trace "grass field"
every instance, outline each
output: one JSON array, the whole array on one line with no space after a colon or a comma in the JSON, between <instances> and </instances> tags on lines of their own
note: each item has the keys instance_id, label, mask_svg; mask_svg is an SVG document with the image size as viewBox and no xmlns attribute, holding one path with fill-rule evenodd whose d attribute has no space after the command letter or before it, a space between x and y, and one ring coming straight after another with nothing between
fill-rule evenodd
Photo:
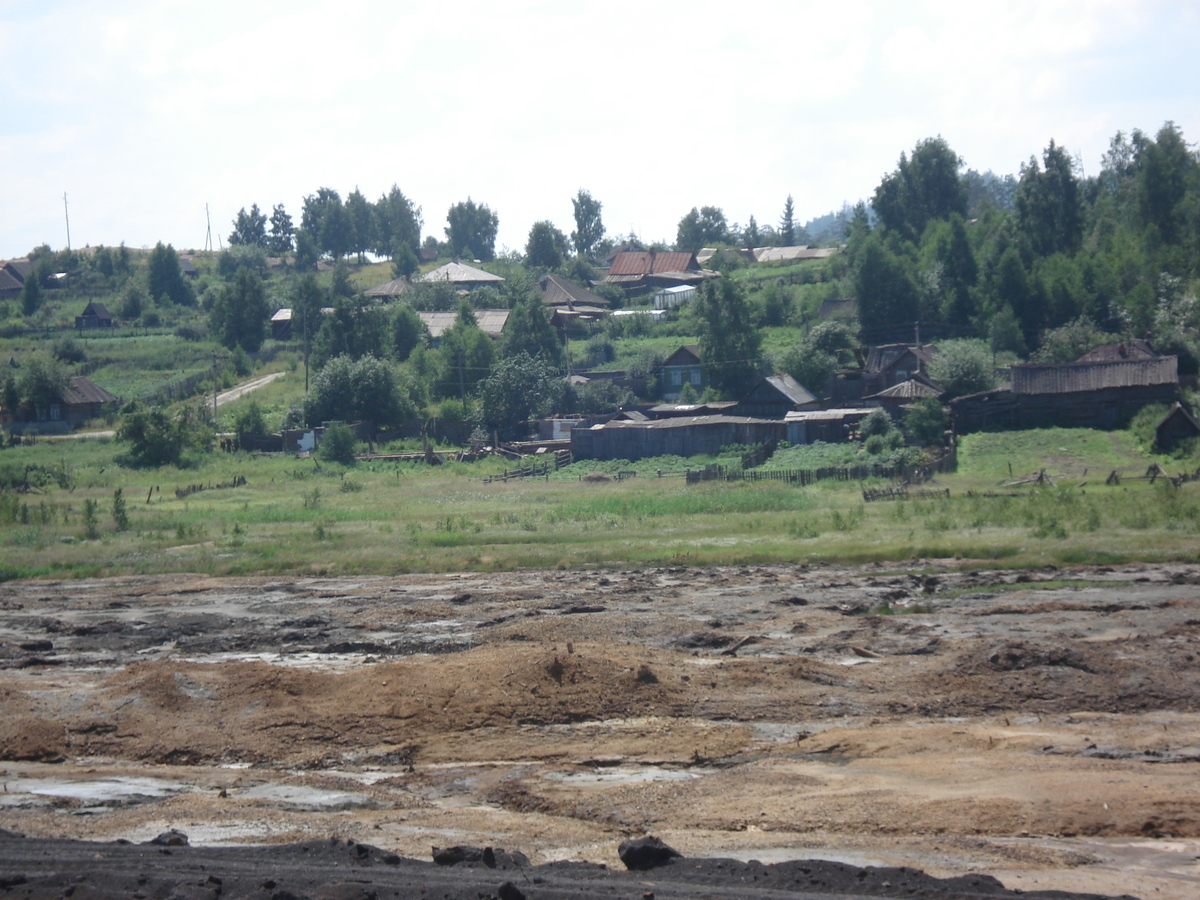
<instances>
[{"instance_id":1,"label":"grass field","mask_svg":"<svg viewBox=\"0 0 1200 900\"><path fill-rule=\"evenodd\" d=\"M30 493L0 492L0 576L74 577L184 570L218 574L391 572L791 561L869 561L961 558L964 565L1027 565L1196 559L1200 550L1200 482L1181 486L1135 480L1152 460L1135 449L1126 434L1056 429L1003 435L973 435L962 439L959 473L941 477L950 498L865 504L856 484L828 482L804 489L772 482L686 485L680 473L710 459L666 459L607 464L582 460L548 478L483 484L482 477L512 466L500 459L427 468L422 464L368 462L349 469L289 457L209 454L187 469L127 470L113 463L121 445L109 440L49 442L0 450L0 471L6 482L19 481L27 470L38 489ZM1011 462L1015 475L1045 469L1057 478L1058 487L1002 488ZM126 503L129 530L119 530L112 511L114 490L121 488ZM592 472L620 470L623 465L639 473L623 480L584 478ZM1125 470L1119 487L1103 483L1111 468ZM214 488L178 497L175 490L199 484ZM215 488L239 476L248 482L240 488ZM1196 467L1191 463L1165 463L1172 473ZM88 500L97 510L89 539Z\"/></svg>"}]
</instances>

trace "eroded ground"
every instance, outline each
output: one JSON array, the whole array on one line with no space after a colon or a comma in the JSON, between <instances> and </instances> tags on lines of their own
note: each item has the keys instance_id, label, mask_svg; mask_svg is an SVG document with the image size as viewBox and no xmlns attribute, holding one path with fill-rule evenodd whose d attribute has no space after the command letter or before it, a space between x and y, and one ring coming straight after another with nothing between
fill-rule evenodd
<instances>
[{"instance_id":1,"label":"eroded ground","mask_svg":"<svg viewBox=\"0 0 1200 900\"><path fill-rule=\"evenodd\" d=\"M573 858L617 865L616 845L625 836L653 832L689 856L730 856L767 862L804 858L916 867L940 876L986 871L1010 887L1174 897L1200 896L1200 567L1053 568L1021 573L967 572L923 564L910 567L751 567L324 579L164 577L0 584L0 827L34 836L143 841L173 825L199 844L274 843L338 835L425 860L431 845L471 844L520 849L536 863Z\"/></svg>"}]
</instances>

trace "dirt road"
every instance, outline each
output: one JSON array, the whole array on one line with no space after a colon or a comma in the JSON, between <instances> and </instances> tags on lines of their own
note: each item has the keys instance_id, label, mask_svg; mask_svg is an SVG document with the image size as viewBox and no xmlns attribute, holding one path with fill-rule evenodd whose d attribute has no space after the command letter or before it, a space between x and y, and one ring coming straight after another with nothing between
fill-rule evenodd
<instances>
[{"instance_id":1,"label":"dirt road","mask_svg":"<svg viewBox=\"0 0 1200 900\"><path fill-rule=\"evenodd\" d=\"M914 866L941 878L985 871L1010 887L1180 898L1200 895L1200 644L1200 566L1126 567L999 573L915 567L748 567L318 579L172 576L0 584L0 828L42 837L144 841L173 825L204 846L342 838L427 860L430 845L471 844L522 850L536 864L579 859L617 867L616 846L624 837L654 832L690 858L729 857L770 863L811 857L861 865Z\"/></svg>"}]
</instances>

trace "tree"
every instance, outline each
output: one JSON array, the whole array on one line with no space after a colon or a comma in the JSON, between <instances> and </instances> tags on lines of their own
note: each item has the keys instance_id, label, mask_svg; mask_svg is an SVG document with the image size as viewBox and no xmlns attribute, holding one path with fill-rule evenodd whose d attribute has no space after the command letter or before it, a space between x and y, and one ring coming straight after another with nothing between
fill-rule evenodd
<instances>
[{"instance_id":1,"label":"tree","mask_svg":"<svg viewBox=\"0 0 1200 900\"><path fill-rule=\"evenodd\" d=\"M853 273L853 278L860 320L864 325L864 340L877 343L909 334L918 317L918 293L917 288L902 259L892 253L879 232L871 232L862 244Z\"/></svg>"},{"instance_id":2,"label":"tree","mask_svg":"<svg viewBox=\"0 0 1200 900\"><path fill-rule=\"evenodd\" d=\"M375 220L375 243L374 252L379 256L388 255L395 259L396 250L402 246L408 246L414 253L420 248L421 208L413 205L397 186L393 185L387 194L381 196L374 206Z\"/></svg>"},{"instance_id":3,"label":"tree","mask_svg":"<svg viewBox=\"0 0 1200 900\"><path fill-rule=\"evenodd\" d=\"M451 254L456 258L465 256L485 262L494 259L494 246L498 228L498 215L490 210L485 204L477 204L469 197L467 201L457 203L450 207L447 216L448 224L445 231L450 246Z\"/></svg>"},{"instance_id":4,"label":"tree","mask_svg":"<svg viewBox=\"0 0 1200 900\"><path fill-rule=\"evenodd\" d=\"M1076 361L1081 356L1096 347L1120 340L1120 336L1103 332L1092 319L1084 315L1060 327L1046 330L1041 345L1032 357L1033 361L1041 363L1067 363Z\"/></svg>"},{"instance_id":5,"label":"tree","mask_svg":"<svg viewBox=\"0 0 1200 900\"><path fill-rule=\"evenodd\" d=\"M301 272L315 272L320 254L320 249L312 232L303 228L295 233L295 261L296 269Z\"/></svg>"},{"instance_id":6,"label":"tree","mask_svg":"<svg viewBox=\"0 0 1200 900\"><path fill-rule=\"evenodd\" d=\"M55 362L35 357L26 361L21 369L17 384L21 399L32 407L39 413L43 413L53 404L61 403L62 395L68 384L68 380L64 371Z\"/></svg>"},{"instance_id":7,"label":"tree","mask_svg":"<svg viewBox=\"0 0 1200 900\"><path fill-rule=\"evenodd\" d=\"M270 232L267 242L267 249L274 254L281 255L293 249L293 237L295 230L292 220L282 203L274 206L270 221Z\"/></svg>"},{"instance_id":8,"label":"tree","mask_svg":"<svg viewBox=\"0 0 1200 900\"><path fill-rule=\"evenodd\" d=\"M464 399L491 370L495 355L494 341L480 329L469 304L464 300L460 303L458 315L454 324L443 333L439 347L440 373L437 379L438 392L442 397L457 396Z\"/></svg>"},{"instance_id":9,"label":"tree","mask_svg":"<svg viewBox=\"0 0 1200 900\"><path fill-rule=\"evenodd\" d=\"M839 363L839 354L843 351L853 349L856 345L852 330L848 325L837 320L827 320L816 325L798 341L795 347L784 356L782 368L817 397L823 395Z\"/></svg>"},{"instance_id":10,"label":"tree","mask_svg":"<svg viewBox=\"0 0 1200 900\"><path fill-rule=\"evenodd\" d=\"M555 368L542 359L521 353L498 363L492 372L480 385L480 405L482 424L490 430L496 430L503 440L522 437L522 425L530 419L551 414L564 399L566 384Z\"/></svg>"},{"instance_id":11,"label":"tree","mask_svg":"<svg viewBox=\"0 0 1200 900\"><path fill-rule=\"evenodd\" d=\"M967 189L957 174L963 162L941 137L922 140L914 148L911 159L902 153L896 170L885 177L874 193L873 206L883 224L909 240L917 242L930 220L948 217L954 211L965 217L967 209Z\"/></svg>"},{"instance_id":12,"label":"tree","mask_svg":"<svg viewBox=\"0 0 1200 900\"><path fill-rule=\"evenodd\" d=\"M164 301L180 305L195 305L195 295L190 283L186 279L182 271L177 253L171 245L163 245L160 241L149 254L147 273L147 286L152 300L160 304Z\"/></svg>"},{"instance_id":13,"label":"tree","mask_svg":"<svg viewBox=\"0 0 1200 900\"><path fill-rule=\"evenodd\" d=\"M39 280L35 273L31 273L26 279L21 291L21 299L22 311L25 316L31 316L40 308L42 301L41 289Z\"/></svg>"},{"instance_id":14,"label":"tree","mask_svg":"<svg viewBox=\"0 0 1200 900\"><path fill-rule=\"evenodd\" d=\"M312 362L319 369L335 357L344 356L355 359L367 356L384 357L388 354L388 346L390 342L389 327L386 309L369 304L362 295L352 298L341 296L335 297L332 314L322 316L320 326L315 335L312 346Z\"/></svg>"},{"instance_id":15,"label":"tree","mask_svg":"<svg viewBox=\"0 0 1200 900\"><path fill-rule=\"evenodd\" d=\"M755 218L752 214L743 233L743 242L747 249L753 249L759 245L761 235Z\"/></svg>"},{"instance_id":16,"label":"tree","mask_svg":"<svg viewBox=\"0 0 1200 900\"><path fill-rule=\"evenodd\" d=\"M266 249L268 245L266 230L267 219L255 202L248 213L243 206L239 211L234 221L234 231L229 235L228 242L231 246L252 246Z\"/></svg>"},{"instance_id":17,"label":"tree","mask_svg":"<svg viewBox=\"0 0 1200 900\"><path fill-rule=\"evenodd\" d=\"M415 409L410 399L399 391L395 372L385 360L369 355L356 360L346 356L339 356L329 361L313 379L311 389L305 400L305 417L310 426L316 426L326 421L366 421L377 425L397 423L414 415Z\"/></svg>"},{"instance_id":18,"label":"tree","mask_svg":"<svg viewBox=\"0 0 1200 900\"><path fill-rule=\"evenodd\" d=\"M928 373L930 378L944 389L950 398L992 389L996 386L997 382L993 367L991 350L984 341L975 339L959 339L940 342L935 354L929 364Z\"/></svg>"},{"instance_id":19,"label":"tree","mask_svg":"<svg viewBox=\"0 0 1200 900\"><path fill-rule=\"evenodd\" d=\"M264 434L267 430L264 412L262 406L256 401L251 401L237 411L234 418L233 429L240 443L246 434Z\"/></svg>"},{"instance_id":20,"label":"tree","mask_svg":"<svg viewBox=\"0 0 1200 900\"><path fill-rule=\"evenodd\" d=\"M339 193L331 188L323 187L314 195L304 197L301 224L301 229L311 235L319 251L328 254L337 260L349 251L351 243L351 225ZM299 252L299 236L296 244Z\"/></svg>"},{"instance_id":21,"label":"tree","mask_svg":"<svg viewBox=\"0 0 1200 900\"><path fill-rule=\"evenodd\" d=\"M393 278L402 278L409 280L419 269L419 261L417 255L409 244L405 242L400 242L393 249L391 254L392 260L392 272Z\"/></svg>"},{"instance_id":22,"label":"tree","mask_svg":"<svg viewBox=\"0 0 1200 900\"><path fill-rule=\"evenodd\" d=\"M709 371L710 384L722 393L739 395L750 388L760 366L761 332L755 327L741 287L727 276L707 281L700 290L695 310L701 323L700 349L702 357Z\"/></svg>"},{"instance_id":23,"label":"tree","mask_svg":"<svg viewBox=\"0 0 1200 900\"><path fill-rule=\"evenodd\" d=\"M1040 168L1035 157L1022 166L1015 201L1019 226L1028 238L1035 252L1045 257L1054 253L1073 253L1078 250L1083 233L1083 210L1073 163L1065 151L1052 140L1043 153L1044 170Z\"/></svg>"},{"instance_id":24,"label":"tree","mask_svg":"<svg viewBox=\"0 0 1200 900\"><path fill-rule=\"evenodd\" d=\"M1187 218L1185 212L1190 193L1193 212L1200 164L1188 148L1181 132L1173 122L1167 122L1158 132L1154 141L1146 145L1140 158L1139 187L1139 209L1145 221L1154 226L1163 242L1169 244L1178 243Z\"/></svg>"},{"instance_id":25,"label":"tree","mask_svg":"<svg viewBox=\"0 0 1200 900\"><path fill-rule=\"evenodd\" d=\"M345 211L349 232L348 249L356 253L360 264L365 262L365 252L375 246L375 221L373 207L357 188L346 197Z\"/></svg>"},{"instance_id":26,"label":"tree","mask_svg":"<svg viewBox=\"0 0 1200 900\"><path fill-rule=\"evenodd\" d=\"M694 207L680 220L677 230L676 249L696 253L703 247L726 242L729 237L729 228L723 211L718 207L706 206L698 209Z\"/></svg>"},{"instance_id":27,"label":"tree","mask_svg":"<svg viewBox=\"0 0 1200 900\"><path fill-rule=\"evenodd\" d=\"M224 346L230 349L240 347L247 352L255 352L261 347L266 335L267 323L270 313L262 280L257 273L243 266L237 272L233 281L219 288L209 312L209 328L214 337Z\"/></svg>"},{"instance_id":28,"label":"tree","mask_svg":"<svg viewBox=\"0 0 1200 900\"><path fill-rule=\"evenodd\" d=\"M523 353L532 357L539 357L556 366L561 364L563 348L559 335L548 319L543 302L535 297L527 296L513 307L506 323L500 354L503 359Z\"/></svg>"},{"instance_id":29,"label":"tree","mask_svg":"<svg viewBox=\"0 0 1200 900\"><path fill-rule=\"evenodd\" d=\"M112 515L116 529L119 531L128 531L130 527L130 522L127 507L127 503L123 495L123 488L119 487L114 490L112 505Z\"/></svg>"},{"instance_id":30,"label":"tree","mask_svg":"<svg viewBox=\"0 0 1200 900\"><path fill-rule=\"evenodd\" d=\"M938 399L933 397L926 397L918 400L909 408L904 417L904 428L914 441L920 444L938 446L943 443L949 423L947 412Z\"/></svg>"},{"instance_id":31,"label":"tree","mask_svg":"<svg viewBox=\"0 0 1200 900\"><path fill-rule=\"evenodd\" d=\"M345 424L338 422L330 425L325 429L317 455L324 461L339 463L348 466L356 465L355 451L357 443L357 439L353 430Z\"/></svg>"},{"instance_id":32,"label":"tree","mask_svg":"<svg viewBox=\"0 0 1200 900\"><path fill-rule=\"evenodd\" d=\"M401 302L397 304L391 320L393 350L398 361L405 362L416 347L423 344L428 336L428 328L409 304Z\"/></svg>"},{"instance_id":33,"label":"tree","mask_svg":"<svg viewBox=\"0 0 1200 900\"><path fill-rule=\"evenodd\" d=\"M795 246L794 200L790 193L786 199L779 227L779 240L781 246Z\"/></svg>"},{"instance_id":34,"label":"tree","mask_svg":"<svg viewBox=\"0 0 1200 900\"><path fill-rule=\"evenodd\" d=\"M525 262L527 266L556 269L562 266L568 247L566 236L548 220L533 223L527 241Z\"/></svg>"},{"instance_id":35,"label":"tree","mask_svg":"<svg viewBox=\"0 0 1200 900\"><path fill-rule=\"evenodd\" d=\"M595 247L604 237L604 228L601 217L602 204L591 196L589 192L581 188L572 200L576 228L571 235L571 240L578 254L585 257L590 255Z\"/></svg>"},{"instance_id":36,"label":"tree","mask_svg":"<svg viewBox=\"0 0 1200 900\"><path fill-rule=\"evenodd\" d=\"M206 450L212 445L212 430L201 412L196 407L184 407L173 414L160 407L144 407L135 400L126 405L121 424L117 432L117 439L130 443L129 463L136 467L157 467L169 464L179 465L185 450L193 449Z\"/></svg>"}]
</instances>

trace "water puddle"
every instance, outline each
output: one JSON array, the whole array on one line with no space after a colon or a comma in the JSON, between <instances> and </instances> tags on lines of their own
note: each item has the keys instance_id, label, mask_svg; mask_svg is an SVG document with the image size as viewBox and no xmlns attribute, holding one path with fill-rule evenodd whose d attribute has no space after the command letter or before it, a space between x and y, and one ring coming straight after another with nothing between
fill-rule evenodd
<instances>
[{"instance_id":1,"label":"water puddle","mask_svg":"<svg viewBox=\"0 0 1200 900\"><path fill-rule=\"evenodd\" d=\"M624 785L654 782L674 782L689 781L714 773L716 769L699 767L682 770L651 766L613 766L580 771L560 772L546 772L540 775L541 779L578 787Z\"/></svg>"}]
</instances>

